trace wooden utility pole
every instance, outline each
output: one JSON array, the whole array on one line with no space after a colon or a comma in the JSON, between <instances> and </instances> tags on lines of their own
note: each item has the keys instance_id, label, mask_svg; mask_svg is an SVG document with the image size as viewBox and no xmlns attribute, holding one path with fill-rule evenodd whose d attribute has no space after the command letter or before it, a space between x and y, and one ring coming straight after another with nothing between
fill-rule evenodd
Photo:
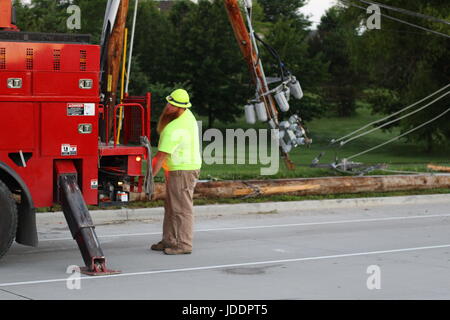
<instances>
[{"instance_id":1,"label":"wooden utility pole","mask_svg":"<svg viewBox=\"0 0 450 320\"><path fill-rule=\"evenodd\" d=\"M273 120L274 124L279 125L278 112L276 108L274 99L271 94L266 94L270 91L266 80L262 64L260 58L257 53L257 48L254 47L244 20L238 0L224 0L227 13L237 41L245 61L246 61L253 80L258 89L258 92L262 99L265 105L269 120ZM284 158L287 166L290 170L294 169L294 164L289 158L288 154L281 150L282 157Z\"/></svg>"},{"instance_id":2,"label":"wooden utility pole","mask_svg":"<svg viewBox=\"0 0 450 320\"><path fill-rule=\"evenodd\" d=\"M432 170L435 171L446 172L450 172L450 167L446 166L439 166L431 164L430 163L427 167L427 168Z\"/></svg>"},{"instance_id":3,"label":"wooden utility pole","mask_svg":"<svg viewBox=\"0 0 450 320\"><path fill-rule=\"evenodd\" d=\"M278 125L278 118L277 120L278 113L275 107L275 103L271 95L265 95L269 90L266 82L265 77L260 60L257 54L256 48L253 47L252 41L249 35L249 32L246 26L237 0L225 0L225 4L230 22L232 26L235 36L244 58L247 63L254 82L259 88L259 93L263 98L269 118L274 120Z\"/></svg>"},{"instance_id":4,"label":"wooden utility pole","mask_svg":"<svg viewBox=\"0 0 450 320\"><path fill-rule=\"evenodd\" d=\"M197 183L194 194L195 198L217 199L222 198L234 198L251 197L275 195L295 195L302 196L319 195L348 194L386 192L437 189L445 189L450 188L450 175L446 174L436 174L434 175L404 175L382 176L352 177L333 177L266 180L230 181L221 181L201 182ZM165 184L159 183L155 187L154 200L160 200L165 198ZM132 200L146 200L146 194L130 194Z\"/></svg>"}]
</instances>

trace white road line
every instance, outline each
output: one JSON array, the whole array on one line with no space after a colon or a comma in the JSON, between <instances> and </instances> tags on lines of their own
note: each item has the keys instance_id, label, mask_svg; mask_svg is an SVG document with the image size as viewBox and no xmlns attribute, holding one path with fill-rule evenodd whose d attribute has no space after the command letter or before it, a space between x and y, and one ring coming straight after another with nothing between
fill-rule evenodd
<instances>
[{"instance_id":1,"label":"white road line","mask_svg":"<svg viewBox=\"0 0 450 320\"><path fill-rule=\"evenodd\" d=\"M426 215L414 216L394 217L366 219L344 220L306 223L288 224L251 226L243 227L216 228L208 229L199 229L194 232L210 232L223 231L246 230L259 229L274 228L295 227L310 226L327 225L340 224L353 223L376 222L390 221L407 220L419 219L432 218L441 218L450 217L450 214L444 214L442 215ZM162 232L155 232L151 233L134 233L124 234L102 235L97 236L101 238L134 237L156 235L162 234ZM66 237L64 238L41 239L40 242L58 241L69 240L73 240L72 238Z\"/></svg>"},{"instance_id":2,"label":"white road line","mask_svg":"<svg viewBox=\"0 0 450 320\"><path fill-rule=\"evenodd\" d=\"M81 277L81 280L91 280L115 278L158 274L182 272L186 272L208 270L221 269L235 267L262 265L271 264L288 263L310 261L317 261L321 260L342 258L363 256L383 254L397 253L426 250L437 249L450 248L450 244L443 245L439 245L398 249L364 252L333 255L324 256L308 257L291 259L275 260L252 262L232 264L211 266L197 267L174 269L149 271L132 273L125 273L121 274L92 277ZM55 279L31 281L18 282L4 283L0 283L0 287L7 287L40 284L44 284L60 282L65 282L69 279L65 278L63 279Z\"/></svg>"}]
</instances>

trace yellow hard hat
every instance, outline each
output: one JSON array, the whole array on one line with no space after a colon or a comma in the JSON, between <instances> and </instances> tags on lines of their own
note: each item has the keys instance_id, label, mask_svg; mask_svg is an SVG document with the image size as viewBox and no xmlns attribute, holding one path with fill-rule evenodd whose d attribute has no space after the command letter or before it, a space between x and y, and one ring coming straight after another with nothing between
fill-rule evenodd
<instances>
[{"instance_id":1,"label":"yellow hard hat","mask_svg":"<svg viewBox=\"0 0 450 320\"><path fill-rule=\"evenodd\" d=\"M173 91L170 96L166 97L166 100L172 105L182 108L189 108L193 105L190 102L190 98L188 93L186 90L182 89L178 89L174 91Z\"/></svg>"}]
</instances>

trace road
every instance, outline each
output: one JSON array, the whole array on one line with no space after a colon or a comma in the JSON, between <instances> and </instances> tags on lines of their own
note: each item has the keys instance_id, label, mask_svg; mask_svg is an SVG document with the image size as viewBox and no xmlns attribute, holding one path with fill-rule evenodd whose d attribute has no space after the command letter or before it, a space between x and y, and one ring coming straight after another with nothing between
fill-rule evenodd
<instances>
[{"instance_id":1,"label":"road","mask_svg":"<svg viewBox=\"0 0 450 320\"><path fill-rule=\"evenodd\" d=\"M0 263L0 299L243 299L450 299L450 202L430 205L375 206L364 208L317 209L306 212L301 211L209 217L196 219L195 249L191 255L169 256L148 250L149 245L160 240L161 221L131 222L98 226L97 232L111 268L121 270L123 274L98 278L82 276L79 289L67 289L67 266L82 263L81 256L65 225L39 225L41 243L39 248L25 247L15 244L9 253Z\"/></svg>"}]
</instances>

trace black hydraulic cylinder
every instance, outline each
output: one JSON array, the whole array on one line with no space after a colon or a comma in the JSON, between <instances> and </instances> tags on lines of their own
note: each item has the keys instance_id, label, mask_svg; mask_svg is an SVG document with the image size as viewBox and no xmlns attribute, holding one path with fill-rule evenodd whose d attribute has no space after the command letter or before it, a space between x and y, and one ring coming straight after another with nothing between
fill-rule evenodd
<instances>
[{"instance_id":1,"label":"black hydraulic cylinder","mask_svg":"<svg viewBox=\"0 0 450 320\"><path fill-rule=\"evenodd\" d=\"M102 268L105 264L105 258L96 234L94 225L86 204L78 185L76 175L61 175L59 178L60 198L64 214L73 237L77 243L82 256L88 271L93 272Z\"/></svg>"}]
</instances>

